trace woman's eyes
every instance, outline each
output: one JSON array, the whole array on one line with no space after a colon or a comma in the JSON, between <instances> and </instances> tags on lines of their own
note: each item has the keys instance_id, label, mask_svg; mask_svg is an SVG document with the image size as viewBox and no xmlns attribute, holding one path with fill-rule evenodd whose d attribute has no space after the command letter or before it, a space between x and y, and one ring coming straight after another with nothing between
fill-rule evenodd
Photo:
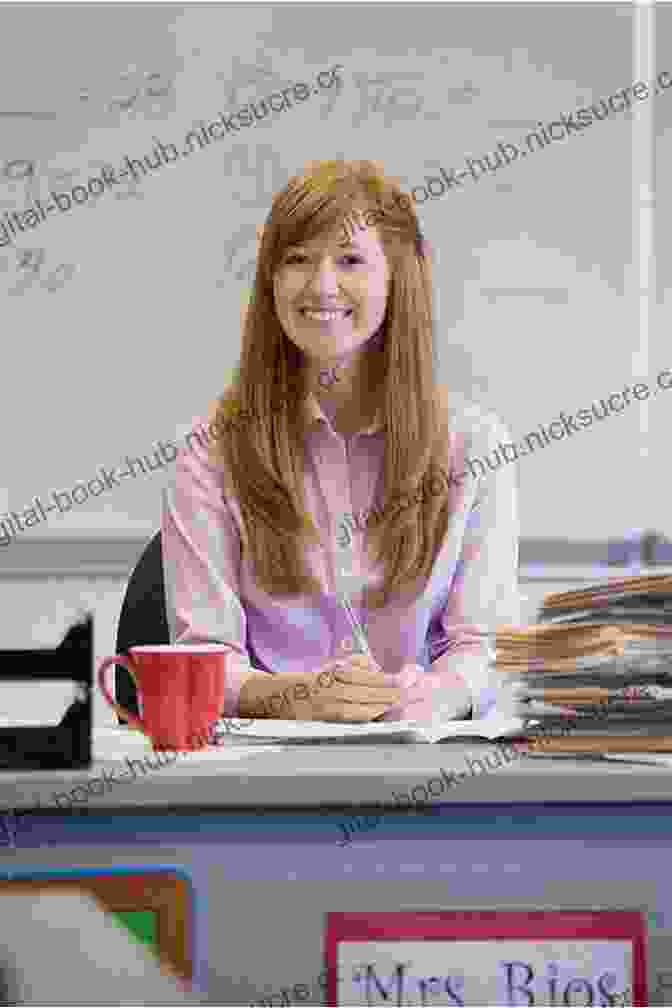
<instances>
[{"instance_id":1,"label":"woman's eyes","mask_svg":"<svg viewBox=\"0 0 672 1008\"><path fill-rule=\"evenodd\" d=\"M305 261L307 256L297 253L286 256L285 263L287 265L292 264L300 260ZM353 254L353 255L342 256L340 261L351 260L353 265L360 264L364 264L365 260L361 257Z\"/></svg>"}]
</instances>

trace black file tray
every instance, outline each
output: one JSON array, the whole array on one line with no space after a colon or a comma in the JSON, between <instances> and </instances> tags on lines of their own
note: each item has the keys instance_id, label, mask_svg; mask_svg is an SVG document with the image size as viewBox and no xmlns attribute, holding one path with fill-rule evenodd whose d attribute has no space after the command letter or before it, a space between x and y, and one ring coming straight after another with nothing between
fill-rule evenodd
<instances>
[{"instance_id":1,"label":"black file tray","mask_svg":"<svg viewBox=\"0 0 672 1008\"><path fill-rule=\"evenodd\" d=\"M72 702L58 725L0 727L0 771L87 768L91 766L92 746L92 696L94 653L93 648L93 620L90 612L69 629L60 645L53 649L17 650L0 650L0 707L2 706L2 681L71 680L79 686L80 698Z\"/></svg>"}]
</instances>

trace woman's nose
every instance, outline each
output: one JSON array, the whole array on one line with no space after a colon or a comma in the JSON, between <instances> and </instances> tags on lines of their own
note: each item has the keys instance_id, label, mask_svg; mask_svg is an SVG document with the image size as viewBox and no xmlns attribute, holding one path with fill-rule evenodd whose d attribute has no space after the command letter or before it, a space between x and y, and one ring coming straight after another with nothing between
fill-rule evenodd
<instances>
[{"instance_id":1,"label":"woman's nose","mask_svg":"<svg viewBox=\"0 0 672 1008\"><path fill-rule=\"evenodd\" d=\"M312 271L308 283L308 289L323 296L333 295L338 293L339 283L337 272L333 263L325 261L316 265Z\"/></svg>"}]
</instances>

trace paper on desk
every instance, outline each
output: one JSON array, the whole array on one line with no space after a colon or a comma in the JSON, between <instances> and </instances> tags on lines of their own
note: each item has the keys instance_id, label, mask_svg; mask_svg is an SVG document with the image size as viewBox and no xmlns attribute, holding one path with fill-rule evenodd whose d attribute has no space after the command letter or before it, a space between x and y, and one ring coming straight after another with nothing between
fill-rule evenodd
<instances>
[{"instance_id":1,"label":"paper on desk","mask_svg":"<svg viewBox=\"0 0 672 1008\"><path fill-rule=\"evenodd\" d=\"M492 739L519 735L524 732L525 722L523 718L509 716L493 710L484 719L437 721L416 721L412 720L347 724L333 722L268 719L252 721L235 719L229 719L230 727L238 737L290 740L357 739L402 738L408 741L434 743L445 740L464 737ZM227 731L223 725L216 733Z\"/></svg>"},{"instance_id":2,"label":"paper on desk","mask_svg":"<svg viewBox=\"0 0 672 1008\"><path fill-rule=\"evenodd\" d=\"M642 763L659 765L667 767L672 767L672 756L663 754L645 753L607 753L603 754L606 759L634 763Z\"/></svg>"},{"instance_id":3,"label":"paper on desk","mask_svg":"<svg viewBox=\"0 0 672 1008\"><path fill-rule=\"evenodd\" d=\"M672 767L672 756L668 755L652 753L616 753L568 751L568 752L556 751L558 752L525 752L521 754L525 760L531 759L552 760L557 759L584 762L602 762L608 760L634 764L646 764L659 765L665 767Z\"/></svg>"}]
</instances>

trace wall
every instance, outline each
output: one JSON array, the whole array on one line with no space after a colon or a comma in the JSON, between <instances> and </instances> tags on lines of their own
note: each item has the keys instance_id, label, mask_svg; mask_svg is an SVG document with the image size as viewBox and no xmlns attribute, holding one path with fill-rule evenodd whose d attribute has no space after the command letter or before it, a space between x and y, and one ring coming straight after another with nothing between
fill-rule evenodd
<instances>
[{"instance_id":1,"label":"wall","mask_svg":"<svg viewBox=\"0 0 672 1008\"><path fill-rule=\"evenodd\" d=\"M264 222L273 196L310 159L336 156L376 158L409 189L523 136L537 125L619 90L670 57L671 10L660 10L655 45L650 46L653 13L630 5L477 5L361 7L354 26L349 7L4 7L0 10L2 111L0 217L54 191L61 193L125 159L150 155L155 142L179 144L186 132L224 112L341 63L343 84L134 182L130 178L65 214L59 210L0 253L4 373L13 377L2 389L4 508L17 510L97 475L101 466L125 466L124 457L152 451L157 439L171 438L220 391L238 355L240 309L254 265L256 227ZM500 411L517 440L533 429L672 365L669 349L669 238L661 228L650 249L643 233L656 216L648 135L653 127L661 211L669 205L671 90L655 99L498 169L418 207L421 224L436 252L437 340L441 379L449 382L455 398L476 398ZM666 464L669 401L661 395L520 462L522 534L579 538L622 535L636 512L640 525L670 526ZM157 524L163 469L47 520L49 535L149 535ZM658 295L653 286L656 251L661 257ZM47 524L25 534L40 537Z\"/></svg>"}]
</instances>

